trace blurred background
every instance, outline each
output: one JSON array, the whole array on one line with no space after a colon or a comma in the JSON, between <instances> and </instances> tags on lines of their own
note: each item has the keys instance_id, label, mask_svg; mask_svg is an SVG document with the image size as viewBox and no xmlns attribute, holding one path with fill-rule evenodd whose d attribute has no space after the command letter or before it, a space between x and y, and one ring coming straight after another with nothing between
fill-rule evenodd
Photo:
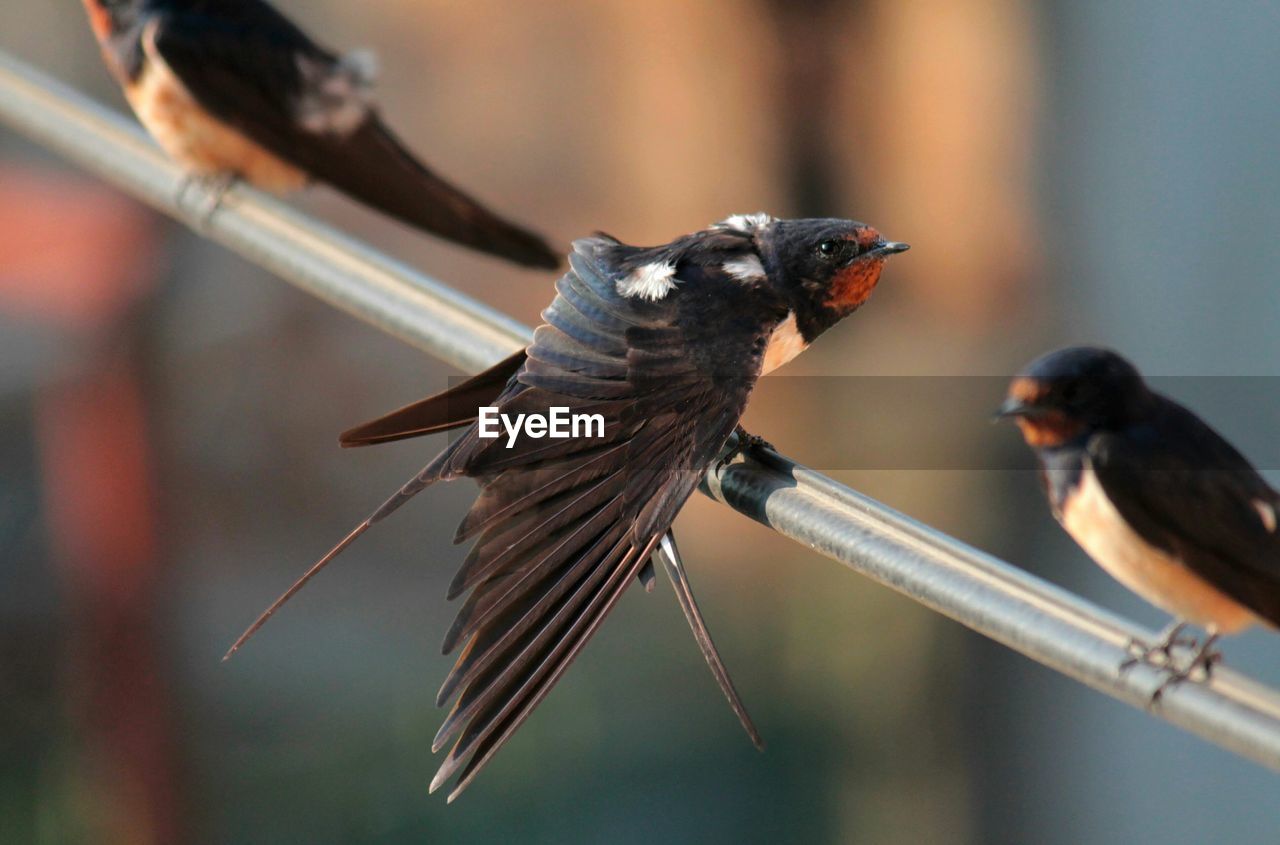
<instances>
[{"instance_id":1,"label":"blurred background","mask_svg":"<svg viewBox=\"0 0 1280 845\"><path fill-rule=\"evenodd\" d=\"M454 372L311 299L0 129L0 843L774 842L979 843L1275 843L1280 821L1277 776L1043 669L699 496L676 523L691 575L726 661L770 748L753 751L710 678L664 582L650 596L633 589L562 683L457 804L429 796L435 691L449 664L437 648L454 615L444 590L466 550L447 543L474 493L467 482L433 489L357 544L229 665L218 657L267 602L439 448L432 440L343 453L337 431L445 385ZM658 243L736 212L854 216L911 245L867 308L762 387L745 423L786 452L900 509L1155 628L1165 618L1108 580L1053 524L1013 431L984 425L1008 374L1040 351L1070 342L1106 342L1158 376L1280 376L1280 158L1280 7L1260 0L1224 4L1042 0L702 0L498 2L280 0L287 13L337 48L376 47L383 60L379 94L393 125L443 173L503 211L547 230L560 242L602 228L631 243ZM300 205L528 323L550 298L552 281L417 235L321 189L297 198ZM123 109L77 2L0 4L0 47ZM1276 454L1277 408L1247 413L1231 401L1195 406L1250 455ZM1254 632L1227 644L1231 664L1280 684L1280 639Z\"/></svg>"}]
</instances>

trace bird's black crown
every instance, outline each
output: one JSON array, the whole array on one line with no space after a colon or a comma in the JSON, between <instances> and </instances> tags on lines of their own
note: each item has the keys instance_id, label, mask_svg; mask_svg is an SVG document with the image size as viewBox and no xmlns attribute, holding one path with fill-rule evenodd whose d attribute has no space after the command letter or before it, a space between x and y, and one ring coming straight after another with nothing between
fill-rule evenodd
<instances>
[{"instance_id":1,"label":"bird's black crown","mask_svg":"<svg viewBox=\"0 0 1280 845\"><path fill-rule=\"evenodd\" d=\"M1000 415L1032 419L1056 416L1080 423L1094 430L1120 427L1137 419L1147 405L1151 394L1138 370L1128 361L1111 350L1093 347L1070 347L1046 354L1029 364L1012 382Z\"/></svg>"}]
</instances>

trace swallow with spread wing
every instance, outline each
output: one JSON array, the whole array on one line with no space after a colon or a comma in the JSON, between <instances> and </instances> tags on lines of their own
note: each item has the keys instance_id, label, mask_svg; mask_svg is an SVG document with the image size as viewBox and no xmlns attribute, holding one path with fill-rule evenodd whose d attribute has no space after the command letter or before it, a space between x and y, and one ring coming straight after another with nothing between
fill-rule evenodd
<instances>
[{"instance_id":1,"label":"swallow with spread wing","mask_svg":"<svg viewBox=\"0 0 1280 845\"><path fill-rule=\"evenodd\" d=\"M674 518L735 431L757 379L798 355L819 335L865 303L879 281L884 261L908 246L886 241L870 226L841 219L780 220L761 214L734 217L660 247L632 247L603 235L577 241L554 298L529 347L459 386L344 433L346 447L380 443L466 426L459 437L297 582L232 647L229 657L302 585L363 532L433 482L471 476L482 491L454 537L476 542L453 582L449 598L470 592L443 644L446 653L463 644L460 657L441 689L438 704L458 696L435 741L436 750L458 735L432 784L433 790L461 769L451 800L462 790L550 690L633 580L649 581L652 558L663 564L713 674L754 742L761 744L706 631L669 530ZM526 435L514 442L479 437L478 408L492 406L514 416L560 407L604 417L603 437L554 440Z\"/></svg>"},{"instance_id":2,"label":"swallow with spread wing","mask_svg":"<svg viewBox=\"0 0 1280 845\"><path fill-rule=\"evenodd\" d=\"M1041 465L1043 486L1055 516L1077 543L1113 577L1151 603L1176 617L1154 644L1135 643L1132 664L1140 660L1171 669L1153 698L1199 671L1207 675L1218 655L1212 648L1219 635L1236 633L1256 624L1280 626L1280 533L1276 532L1280 498L1245 458L1204 421L1180 404L1151 390L1133 365L1110 350L1076 346L1050 353L1032 363L1014 379L999 415L1014 418ZM1204 628L1208 635L1186 666L1174 667L1173 648L1188 641L1180 637L1188 622Z\"/></svg>"},{"instance_id":3,"label":"swallow with spread wing","mask_svg":"<svg viewBox=\"0 0 1280 845\"><path fill-rule=\"evenodd\" d=\"M339 56L318 45L263 0L83 0L106 62L139 119L164 150L197 177L216 181L236 177L269 191L286 192L321 181L402 222L463 245L531 267L558 268L559 259L542 238L498 216L433 173L406 149L382 121L372 97L373 60L366 52Z\"/></svg>"}]
</instances>

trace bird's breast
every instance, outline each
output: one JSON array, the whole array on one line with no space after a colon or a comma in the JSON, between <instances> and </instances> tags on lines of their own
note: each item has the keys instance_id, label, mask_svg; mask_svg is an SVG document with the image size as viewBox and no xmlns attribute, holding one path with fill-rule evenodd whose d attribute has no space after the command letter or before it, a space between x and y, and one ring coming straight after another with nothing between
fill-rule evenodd
<instances>
[{"instance_id":1,"label":"bird's breast","mask_svg":"<svg viewBox=\"0 0 1280 845\"><path fill-rule=\"evenodd\" d=\"M1252 612L1229 597L1175 558L1147 542L1125 520L1101 486L1092 468L1085 466L1076 486L1068 492L1061 504L1060 518L1065 529L1100 566L1119 582L1151 603L1180 618L1223 633L1234 633L1259 621Z\"/></svg>"},{"instance_id":2,"label":"bird's breast","mask_svg":"<svg viewBox=\"0 0 1280 845\"><path fill-rule=\"evenodd\" d=\"M808 344L804 339L797 325L795 313L791 311L787 317L774 328L767 343L764 354L761 375L767 374L790 361L806 349Z\"/></svg>"}]
</instances>

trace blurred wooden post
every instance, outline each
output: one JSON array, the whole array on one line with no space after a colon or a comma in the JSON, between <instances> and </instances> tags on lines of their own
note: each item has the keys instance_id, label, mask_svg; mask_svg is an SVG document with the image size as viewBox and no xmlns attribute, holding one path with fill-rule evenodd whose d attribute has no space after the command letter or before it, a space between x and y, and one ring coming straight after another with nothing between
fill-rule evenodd
<instances>
[{"instance_id":1,"label":"blurred wooden post","mask_svg":"<svg viewBox=\"0 0 1280 845\"><path fill-rule=\"evenodd\" d=\"M840 83L840 51L848 46L851 34L841 23L848 16L857 16L866 11L866 0L762 0L778 32L778 40L786 53L777 83L778 128L784 153L781 157L787 193L801 214L808 216L848 216L849 197L839 178L840 155L832 148L837 116L833 107Z\"/></svg>"}]
</instances>

